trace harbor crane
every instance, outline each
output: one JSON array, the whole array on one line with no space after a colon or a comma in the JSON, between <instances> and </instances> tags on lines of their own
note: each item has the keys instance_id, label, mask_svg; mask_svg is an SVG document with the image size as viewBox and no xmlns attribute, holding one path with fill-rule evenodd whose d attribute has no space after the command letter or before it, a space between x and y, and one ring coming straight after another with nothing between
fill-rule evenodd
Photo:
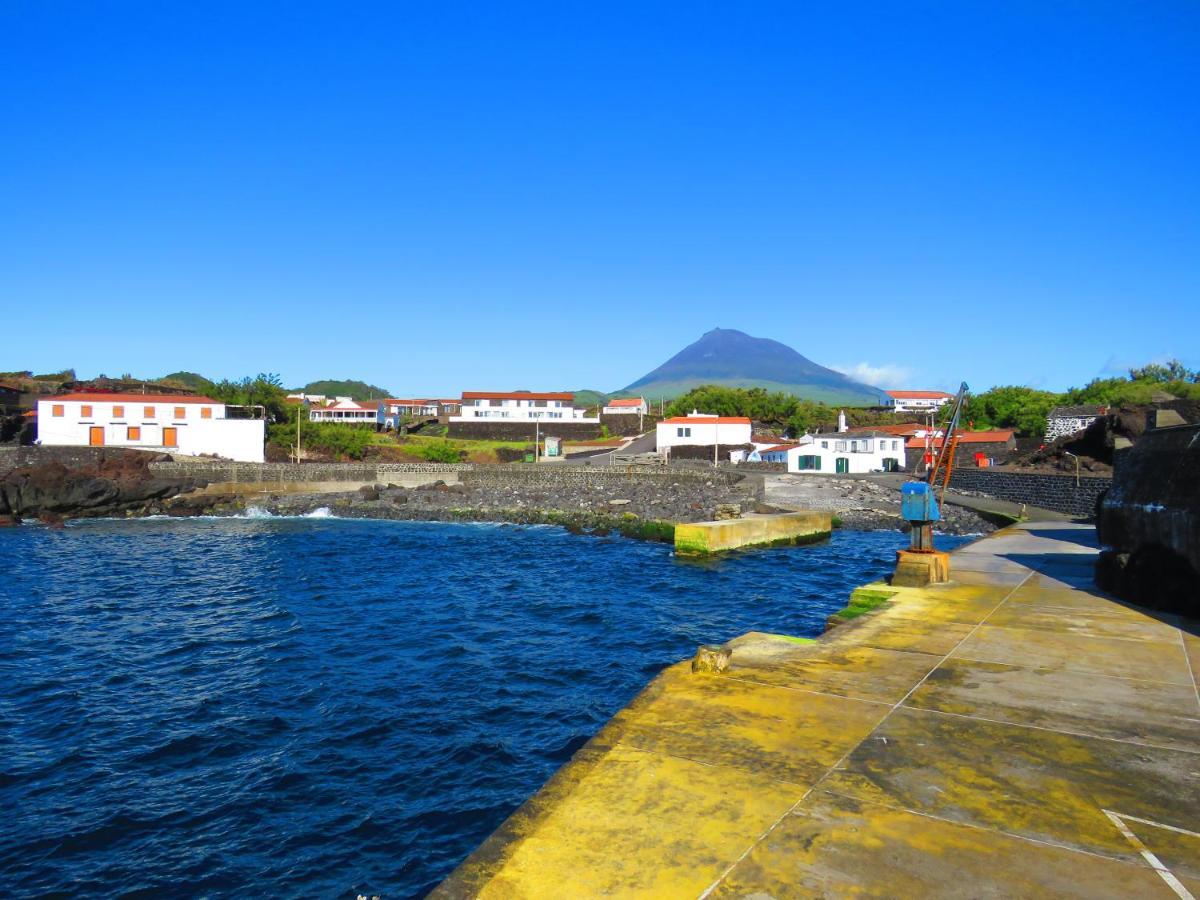
<instances>
[{"instance_id":1,"label":"harbor crane","mask_svg":"<svg viewBox=\"0 0 1200 900\"><path fill-rule=\"evenodd\" d=\"M915 477L901 486L901 516L910 526L911 539L909 550L901 552L901 562L906 554L936 554L933 542L933 526L941 519L940 508L952 471L959 433L960 420L969 388L964 381L960 385L949 419L943 427L940 446L935 438L935 430L932 424L926 434L926 451L919 464L925 467L924 479Z\"/></svg>"}]
</instances>

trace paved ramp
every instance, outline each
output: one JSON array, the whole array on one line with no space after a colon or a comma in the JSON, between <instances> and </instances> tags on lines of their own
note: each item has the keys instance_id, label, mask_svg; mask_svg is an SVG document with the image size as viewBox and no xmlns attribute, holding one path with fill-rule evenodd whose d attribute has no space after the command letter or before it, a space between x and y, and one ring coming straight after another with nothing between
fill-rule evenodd
<instances>
[{"instance_id":1,"label":"paved ramp","mask_svg":"<svg viewBox=\"0 0 1200 900\"><path fill-rule=\"evenodd\" d=\"M962 896L1200 897L1200 645L1197 623L1143 611L1107 598L1090 587L1095 535L1091 527L1056 523L1009 528L953 554L953 584L899 591L886 608L809 645L770 635L749 634L732 642L732 667L723 675L693 674L688 663L670 667L613 720L434 893L443 897L647 897Z\"/></svg>"}]
</instances>

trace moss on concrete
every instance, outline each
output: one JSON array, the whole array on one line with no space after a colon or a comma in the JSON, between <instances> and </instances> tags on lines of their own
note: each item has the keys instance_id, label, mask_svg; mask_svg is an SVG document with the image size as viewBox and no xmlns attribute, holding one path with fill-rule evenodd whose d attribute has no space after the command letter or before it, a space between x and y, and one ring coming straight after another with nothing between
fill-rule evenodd
<instances>
[{"instance_id":1,"label":"moss on concrete","mask_svg":"<svg viewBox=\"0 0 1200 900\"><path fill-rule=\"evenodd\" d=\"M846 621L855 619L882 607L899 592L867 587L860 587L853 591L847 606L833 614L830 618Z\"/></svg>"}]
</instances>

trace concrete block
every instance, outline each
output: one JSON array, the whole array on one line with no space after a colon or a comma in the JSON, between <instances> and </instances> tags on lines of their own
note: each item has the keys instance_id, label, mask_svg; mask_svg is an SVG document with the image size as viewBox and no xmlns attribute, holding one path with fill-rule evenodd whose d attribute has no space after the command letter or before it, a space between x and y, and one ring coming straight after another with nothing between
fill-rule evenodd
<instances>
[{"instance_id":1,"label":"concrete block","mask_svg":"<svg viewBox=\"0 0 1200 900\"><path fill-rule=\"evenodd\" d=\"M940 551L926 552L916 552L901 550L897 552L897 566L891 582L893 586L921 587L931 584L949 582L950 558L948 553Z\"/></svg>"},{"instance_id":2,"label":"concrete block","mask_svg":"<svg viewBox=\"0 0 1200 900\"><path fill-rule=\"evenodd\" d=\"M713 522L678 524L675 529L675 551L681 555L704 555L741 548L790 545L814 542L828 537L832 529L831 513L824 511L801 511L772 515L750 515L742 518Z\"/></svg>"}]
</instances>

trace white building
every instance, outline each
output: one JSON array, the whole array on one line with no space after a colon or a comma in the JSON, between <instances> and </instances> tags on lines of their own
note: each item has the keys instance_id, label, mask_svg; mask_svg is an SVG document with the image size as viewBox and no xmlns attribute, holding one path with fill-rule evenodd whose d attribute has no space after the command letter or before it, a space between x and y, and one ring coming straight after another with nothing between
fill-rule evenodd
<instances>
[{"instance_id":1,"label":"white building","mask_svg":"<svg viewBox=\"0 0 1200 900\"><path fill-rule=\"evenodd\" d=\"M941 391L919 390L890 390L885 392L888 398L888 405L897 412L925 412L936 410L954 398L954 395Z\"/></svg>"},{"instance_id":2,"label":"white building","mask_svg":"<svg viewBox=\"0 0 1200 900\"><path fill-rule=\"evenodd\" d=\"M656 430L657 451L669 453L671 447L682 446L705 446L751 444L751 420L746 417L725 417L694 412L687 416L668 418L657 423Z\"/></svg>"},{"instance_id":3,"label":"white building","mask_svg":"<svg viewBox=\"0 0 1200 900\"><path fill-rule=\"evenodd\" d=\"M463 392L460 414L449 416L449 423L480 423L493 421L503 423L532 423L537 421L568 422L583 424L599 424L599 416L588 417L585 409L574 406L574 394L570 392L489 392L480 391L476 392Z\"/></svg>"},{"instance_id":4,"label":"white building","mask_svg":"<svg viewBox=\"0 0 1200 900\"><path fill-rule=\"evenodd\" d=\"M648 405L644 397L626 398L610 400L602 409L603 415L620 415L624 414L635 415L646 415L648 411Z\"/></svg>"},{"instance_id":5,"label":"white building","mask_svg":"<svg viewBox=\"0 0 1200 900\"><path fill-rule=\"evenodd\" d=\"M788 472L810 474L863 474L882 471L901 471L905 465L905 439L901 436L878 432L859 432L847 434L830 434L804 435L794 444L777 446L760 452L760 458L766 462L785 462Z\"/></svg>"},{"instance_id":6,"label":"white building","mask_svg":"<svg viewBox=\"0 0 1200 900\"><path fill-rule=\"evenodd\" d=\"M1056 407L1048 415L1044 441L1048 443L1060 437L1074 434L1087 428L1096 420L1107 414L1107 407L1096 405L1084 405L1078 406Z\"/></svg>"},{"instance_id":7,"label":"white building","mask_svg":"<svg viewBox=\"0 0 1200 900\"><path fill-rule=\"evenodd\" d=\"M82 392L49 397L38 401L37 419L38 443L47 446L107 446L167 452L187 456L211 455L242 462L264 462L265 422L261 407L231 407L204 396L96 393Z\"/></svg>"},{"instance_id":8,"label":"white building","mask_svg":"<svg viewBox=\"0 0 1200 900\"><path fill-rule=\"evenodd\" d=\"M380 401L376 401L370 404L362 404L349 399L343 399L326 406L312 406L309 411L310 422L329 422L351 424L376 424L378 419Z\"/></svg>"}]
</instances>

